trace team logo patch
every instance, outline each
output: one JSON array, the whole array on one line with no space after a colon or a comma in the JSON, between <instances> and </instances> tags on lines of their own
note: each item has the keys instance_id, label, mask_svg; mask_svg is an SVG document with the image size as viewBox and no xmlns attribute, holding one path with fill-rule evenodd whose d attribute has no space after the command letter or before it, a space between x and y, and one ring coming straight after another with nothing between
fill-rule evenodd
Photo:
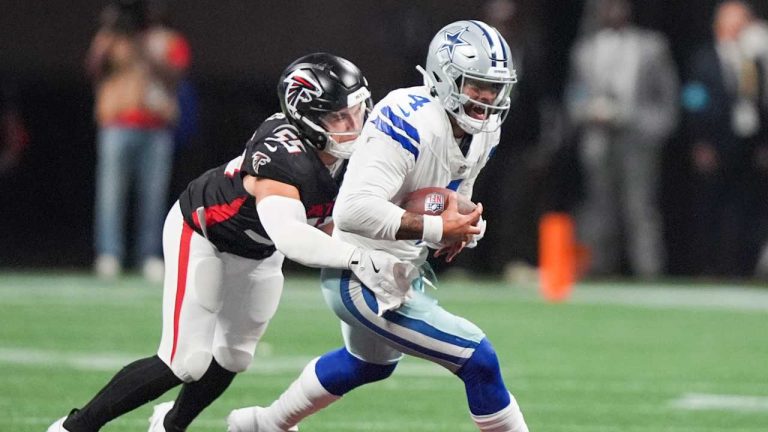
<instances>
[{"instance_id":1,"label":"team logo patch","mask_svg":"<svg viewBox=\"0 0 768 432\"><path fill-rule=\"evenodd\" d=\"M320 85L306 72L302 70L296 70L287 77L284 81L287 85L285 97L287 105L296 110L298 102L309 102L314 98L322 95L322 91Z\"/></svg>"},{"instance_id":2,"label":"team logo patch","mask_svg":"<svg viewBox=\"0 0 768 432\"><path fill-rule=\"evenodd\" d=\"M252 159L252 166L256 174L260 173L259 172L259 168L264 165L268 164L272 160L269 156L262 152L258 151L253 154Z\"/></svg>"},{"instance_id":3,"label":"team logo patch","mask_svg":"<svg viewBox=\"0 0 768 432\"><path fill-rule=\"evenodd\" d=\"M438 193L431 193L426 196L424 202L424 208L425 212L439 213L443 211L445 206L445 201L443 195Z\"/></svg>"}]
</instances>

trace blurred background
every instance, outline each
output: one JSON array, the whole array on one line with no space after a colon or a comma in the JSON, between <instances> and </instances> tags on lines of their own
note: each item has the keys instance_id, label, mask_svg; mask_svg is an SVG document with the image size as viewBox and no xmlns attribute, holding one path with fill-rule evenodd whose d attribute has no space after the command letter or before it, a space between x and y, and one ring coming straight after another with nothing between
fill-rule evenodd
<instances>
[{"instance_id":1,"label":"blurred background","mask_svg":"<svg viewBox=\"0 0 768 432\"><path fill-rule=\"evenodd\" d=\"M503 128L501 145L476 185L476 200L485 203L488 232L478 249L464 252L455 267L477 274L512 277L539 264L539 223L543 215L557 211L572 217L587 260L582 271L593 277L623 276L650 279L676 275L750 279L768 276L768 252L761 258L768 235L768 138L768 85L763 21L768 15L768 0L739 3L725 13L717 0L637 0L382 1L364 2L349 0L256 2L199 0L194 2L166 1L168 24L185 37L191 53L165 211L189 182L204 171L234 158L263 119L280 109L275 93L278 75L293 59L313 51L328 51L354 61L366 74L376 102L392 89L422 83L414 67L424 63L427 45L437 30L456 19L481 19L500 29L511 46L519 80L511 113ZM2 114L0 169L0 267L6 269L54 268L90 270L93 260L97 125L94 119L94 81L86 74L85 59L109 2L88 0L62 2L3 0L0 18L0 107ZM128 248L136 248L136 236L128 235ZM127 224L137 223L128 211Z\"/></svg>"}]
</instances>

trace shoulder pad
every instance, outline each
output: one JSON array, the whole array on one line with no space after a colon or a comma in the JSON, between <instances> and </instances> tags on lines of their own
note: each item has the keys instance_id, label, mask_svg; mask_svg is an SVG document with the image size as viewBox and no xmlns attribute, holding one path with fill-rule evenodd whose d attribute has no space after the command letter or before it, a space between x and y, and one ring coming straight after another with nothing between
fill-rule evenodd
<instances>
[{"instance_id":1,"label":"shoulder pad","mask_svg":"<svg viewBox=\"0 0 768 432\"><path fill-rule=\"evenodd\" d=\"M431 139L430 137L435 134L435 127L443 121L442 107L436 99L431 97L423 87L413 87L393 91L377 104L372 115L372 122L377 129L397 142L417 158L419 153L419 148L422 143Z\"/></svg>"},{"instance_id":2,"label":"shoulder pad","mask_svg":"<svg viewBox=\"0 0 768 432\"><path fill-rule=\"evenodd\" d=\"M300 137L298 130L293 126L286 122L283 117L277 117L274 115L264 122L251 139L251 145L258 148L263 151L266 150L271 153L282 153L295 154L307 152L306 144Z\"/></svg>"}]
</instances>

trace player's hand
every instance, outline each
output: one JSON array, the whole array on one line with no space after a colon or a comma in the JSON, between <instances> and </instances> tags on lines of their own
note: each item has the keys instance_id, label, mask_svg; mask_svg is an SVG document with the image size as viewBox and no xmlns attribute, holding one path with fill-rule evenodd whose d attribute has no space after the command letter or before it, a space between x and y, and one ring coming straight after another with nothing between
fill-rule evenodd
<instances>
[{"instance_id":1,"label":"player's hand","mask_svg":"<svg viewBox=\"0 0 768 432\"><path fill-rule=\"evenodd\" d=\"M449 244L463 240L469 235L476 235L481 233L481 229L477 225L481 217L483 210L482 204L478 203L476 207L471 213L464 215L460 214L458 210L458 200L455 196L448 200L447 208L441 214L443 225L443 236L440 243Z\"/></svg>"},{"instance_id":2,"label":"player's hand","mask_svg":"<svg viewBox=\"0 0 768 432\"><path fill-rule=\"evenodd\" d=\"M412 282L420 277L418 269L411 263L400 260L387 252L359 248L353 253L349 267L361 282L374 293L378 306L378 315L381 316L385 311L396 309L412 297Z\"/></svg>"},{"instance_id":3,"label":"player's hand","mask_svg":"<svg viewBox=\"0 0 768 432\"><path fill-rule=\"evenodd\" d=\"M466 244L465 247L470 249L476 247L478 243L484 236L486 229L486 221L482 217L478 220L477 227L481 230L479 234L473 235Z\"/></svg>"},{"instance_id":4,"label":"player's hand","mask_svg":"<svg viewBox=\"0 0 768 432\"><path fill-rule=\"evenodd\" d=\"M449 263L467 246L468 242L466 241L458 241L449 245L441 247L440 249L436 250L433 256L436 258L445 255L445 261Z\"/></svg>"}]
</instances>

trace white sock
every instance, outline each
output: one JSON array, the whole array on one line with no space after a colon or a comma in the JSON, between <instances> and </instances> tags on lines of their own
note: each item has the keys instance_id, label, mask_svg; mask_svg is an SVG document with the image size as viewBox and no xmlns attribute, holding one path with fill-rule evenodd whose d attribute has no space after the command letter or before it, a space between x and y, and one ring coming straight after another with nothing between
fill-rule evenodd
<instances>
[{"instance_id":1,"label":"white sock","mask_svg":"<svg viewBox=\"0 0 768 432\"><path fill-rule=\"evenodd\" d=\"M279 430L287 430L295 425L308 416L324 408L339 399L340 397L329 393L321 384L315 372L315 366L319 358L315 358L304 368L300 376L283 392L279 398L263 411L263 420L273 425Z\"/></svg>"},{"instance_id":2,"label":"white sock","mask_svg":"<svg viewBox=\"0 0 768 432\"><path fill-rule=\"evenodd\" d=\"M486 432L528 432L528 428L526 424L521 411L514 396L510 394L510 404L501 410L493 414L477 416L471 415L474 421L481 431Z\"/></svg>"}]
</instances>

